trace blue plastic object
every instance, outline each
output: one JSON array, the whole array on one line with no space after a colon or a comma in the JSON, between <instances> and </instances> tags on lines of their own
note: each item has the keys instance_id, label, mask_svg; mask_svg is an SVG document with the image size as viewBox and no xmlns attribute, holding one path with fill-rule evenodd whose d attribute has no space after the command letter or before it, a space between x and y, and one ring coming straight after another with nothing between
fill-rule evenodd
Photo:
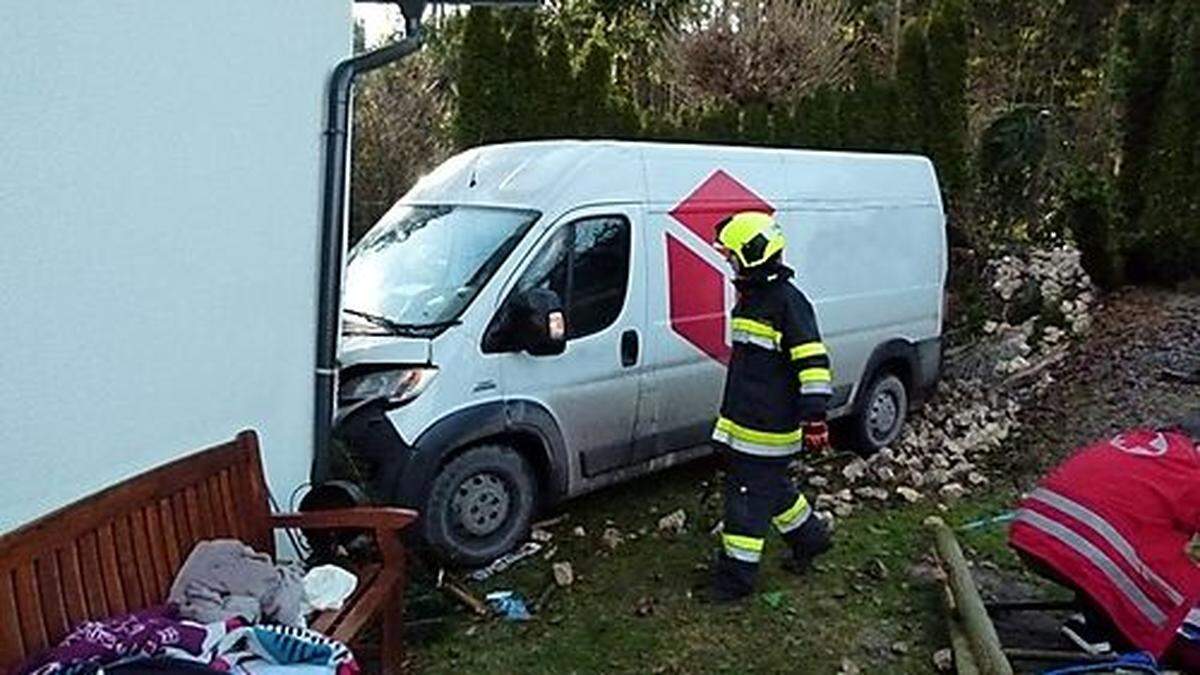
<instances>
[{"instance_id":1,"label":"blue plastic object","mask_svg":"<svg viewBox=\"0 0 1200 675\"><path fill-rule=\"evenodd\" d=\"M1100 662L1091 662L1054 670L1044 671L1043 675L1073 675L1079 673L1110 672L1117 668L1127 671L1157 674L1161 673L1153 656L1147 652L1136 652L1131 654L1117 655L1111 659Z\"/></svg>"},{"instance_id":2,"label":"blue plastic object","mask_svg":"<svg viewBox=\"0 0 1200 675\"><path fill-rule=\"evenodd\" d=\"M486 595L486 601L495 613L510 621L529 621L532 617L529 612L524 599L520 594L513 591L496 591Z\"/></svg>"}]
</instances>

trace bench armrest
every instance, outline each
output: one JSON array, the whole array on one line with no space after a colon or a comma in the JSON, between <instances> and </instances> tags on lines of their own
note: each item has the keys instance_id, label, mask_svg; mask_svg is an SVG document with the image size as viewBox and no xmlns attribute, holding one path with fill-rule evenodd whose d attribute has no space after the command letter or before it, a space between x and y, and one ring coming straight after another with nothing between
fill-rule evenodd
<instances>
[{"instance_id":1,"label":"bench armrest","mask_svg":"<svg viewBox=\"0 0 1200 675\"><path fill-rule=\"evenodd\" d=\"M392 507L354 507L348 508L296 513L275 514L271 515L271 525L275 528L328 529L359 529L400 531L410 525L418 516L416 511Z\"/></svg>"},{"instance_id":2,"label":"bench armrest","mask_svg":"<svg viewBox=\"0 0 1200 675\"><path fill-rule=\"evenodd\" d=\"M392 507L354 507L350 508L297 513L273 514L270 521L273 528L328 529L361 529L373 531L374 538L382 556L384 567L403 571L405 558L399 532L415 521L418 515L415 511Z\"/></svg>"}]
</instances>

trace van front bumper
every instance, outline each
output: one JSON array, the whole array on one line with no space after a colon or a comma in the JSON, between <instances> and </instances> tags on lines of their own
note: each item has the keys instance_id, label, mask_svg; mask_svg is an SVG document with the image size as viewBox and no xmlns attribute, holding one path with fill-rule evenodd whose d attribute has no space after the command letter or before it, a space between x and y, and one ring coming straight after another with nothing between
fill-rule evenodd
<instances>
[{"instance_id":1,"label":"van front bumper","mask_svg":"<svg viewBox=\"0 0 1200 675\"><path fill-rule=\"evenodd\" d=\"M419 492L410 468L416 449L404 441L386 415L386 401L381 399L339 407L333 431L336 442L332 462L334 477L351 481L363 487L373 503L395 505L411 508L419 508Z\"/></svg>"}]
</instances>

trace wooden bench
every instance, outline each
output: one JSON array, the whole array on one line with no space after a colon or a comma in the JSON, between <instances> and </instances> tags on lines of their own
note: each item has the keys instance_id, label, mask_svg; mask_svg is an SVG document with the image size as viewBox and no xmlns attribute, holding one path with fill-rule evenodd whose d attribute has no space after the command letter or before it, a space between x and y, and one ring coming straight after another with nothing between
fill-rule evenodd
<instances>
[{"instance_id":1,"label":"wooden bench","mask_svg":"<svg viewBox=\"0 0 1200 675\"><path fill-rule=\"evenodd\" d=\"M403 662L402 619L406 555L398 532L415 520L415 512L394 508L362 508L294 514L271 514L256 433L246 431L230 442L184 457L85 498L0 537L0 672L5 672L44 649L57 644L78 623L163 604L175 576L195 544L208 539L235 538L274 556L275 528L360 529L372 531L382 560L357 570L360 585L341 612L326 612L312 620L312 627L342 642L353 643L374 616L381 617L380 657L383 672L400 672Z\"/></svg>"}]
</instances>

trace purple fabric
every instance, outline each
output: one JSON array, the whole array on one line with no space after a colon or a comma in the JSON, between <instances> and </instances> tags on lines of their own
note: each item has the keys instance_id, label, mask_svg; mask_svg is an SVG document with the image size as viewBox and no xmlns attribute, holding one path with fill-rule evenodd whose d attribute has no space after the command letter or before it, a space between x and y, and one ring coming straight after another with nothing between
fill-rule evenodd
<instances>
[{"instance_id":1,"label":"purple fabric","mask_svg":"<svg viewBox=\"0 0 1200 675\"><path fill-rule=\"evenodd\" d=\"M165 606L101 620L81 623L56 647L44 652L18 668L17 673L42 675L92 672L101 666L140 656L153 657L167 654L198 657L202 654L209 632L204 626L180 621L175 606Z\"/></svg>"}]
</instances>

